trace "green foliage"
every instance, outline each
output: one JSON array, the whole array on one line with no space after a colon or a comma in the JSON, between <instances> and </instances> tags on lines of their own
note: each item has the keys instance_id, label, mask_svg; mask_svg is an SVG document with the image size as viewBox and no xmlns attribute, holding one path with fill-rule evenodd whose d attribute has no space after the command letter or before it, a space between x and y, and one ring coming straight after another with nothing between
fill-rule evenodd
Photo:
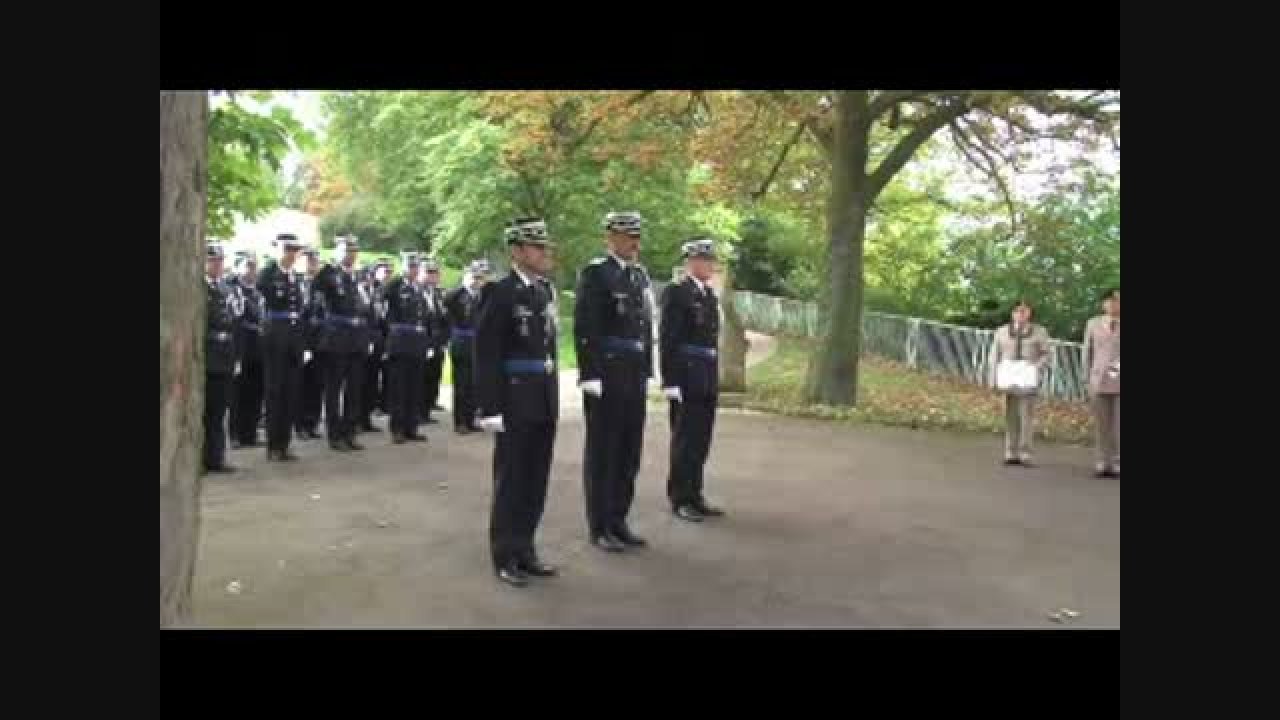
<instances>
[{"instance_id":1,"label":"green foliage","mask_svg":"<svg viewBox=\"0 0 1280 720\"><path fill-rule=\"evenodd\" d=\"M313 141L310 134L284 107L255 110L248 108L235 95L211 108L208 129L208 188L206 234L211 237L227 238L234 232L237 215L252 220L280 206L284 189L279 179L280 164L292 146L307 148ZM264 106L270 101L270 93L249 93L249 99Z\"/></svg>"},{"instance_id":2,"label":"green foliage","mask_svg":"<svg viewBox=\"0 0 1280 720\"><path fill-rule=\"evenodd\" d=\"M609 210L634 209L644 214L647 225L642 257L655 278L666 279L679 260L679 245L693 233L723 237L739 288L818 301L831 278L827 216L831 161L827 150L814 140L829 131L830 115L819 110L821 93L525 93L364 91L327 94L323 102L328 121L327 154L340 177L311 183L329 190L310 199L325 208L322 233L355 232L371 247L393 251L404 247L431 248L438 258L458 267L478 256L505 261L502 227L516 214L545 216L557 244L556 285L572 289L577 270L603 249L602 215ZM1118 281L1118 180L1091 173L1076 187L1064 180L1038 201L1017 204L1018 230L1011 237L1002 196L961 203L949 195L959 178L958 166L946 163L946 131L919 146L877 195L867 222L864 268L866 309L967 322L998 323L1017 294L1030 297L1040 320L1058 337L1073 337L1094 308L1097 289ZM1079 122L1031 126L1024 109L1029 104L1059 103L1046 93L964 93L974 110L958 121L979 160L995 149L1007 160L1026 161L1029 130L1066 138ZM882 114L868 135L869 169L877 166L925 117L952 102L941 94L914 94L904 101L897 126Z\"/></svg>"},{"instance_id":3,"label":"green foliage","mask_svg":"<svg viewBox=\"0 0 1280 720\"><path fill-rule=\"evenodd\" d=\"M959 273L965 289L950 307L982 312L999 323L1005 322L1012 303L1025 298L1032 306L1036 322L1045 325L1055 338L1080 341L1086 320L1101 311L1097 299L1104 289L1120 284L1120 204L1119 177L1109 178L1087 172L1081 181L1061 183L1025 211L1025 218L1017 234L1010 236L1007 227L996 223L964 234L954 240L950 253L959 260Z\"/></svg>"}]
</instances>

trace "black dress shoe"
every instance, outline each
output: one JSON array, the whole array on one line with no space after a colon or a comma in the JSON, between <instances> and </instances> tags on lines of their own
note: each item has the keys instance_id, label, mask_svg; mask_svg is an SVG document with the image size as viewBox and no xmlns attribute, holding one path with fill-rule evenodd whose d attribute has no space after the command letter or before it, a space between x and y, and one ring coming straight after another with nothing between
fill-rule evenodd
<instances>
[{"instance_id":1,"label":"black dress shoe","mask_svg":"<svg viewBox=\"0 0 1280 720\"><path fill-rule=\"evenodd\" d=\"M408 441L415 442L427 442L427 437L420 434L415 434L411 435L406 435L405 437Z\"/></svg>"},{"instance_id":2,"label":"black dress shoe","mask_svg":"<svg viewBox=\"0 0 1280 720\"><path fill-rule=\"evenodd\" d=\"M443 412L447 409L437 404L433 406L432 410L436 412Z\"/></svg>"},{"instance_id":3,"label":"black dress shoe","mask_svg":"<svg viewBox=\"0 0 1280 720\"><path fill-rule=\"evenodd\" d=\"M392 437L392 443L398 445L403 444L407 441L405 435L401 433L397 432L393 432Z\"/></svg>"},{"instance_id":4,"label":"black dress shoe","mask_svg":"<svg viewBox=\"0 0 1280 720\"><path fill-rule=\"evenodd\" d=\"M365 450L365 446L355 441L354 437L347 437L345 442L349 450L356 451L361 451Z\"/></svg>"},{"instance_id":5,"label":"black dress shoe","mask_svg":"<svg viewBox=\"0 0 1280 720\"><path fill-rule=\"evenodd\" d=\"M506 583L515 587L524 587L528 585L528 577L516 564L510 564L497 569L496 574L501 581Z\"/></svg>"},{"instance_id":6,"label":"black dress shoe","mask_svg":"<svg viewBox=\"0 0 1280 720\"><path fill-rule=\"evenodd\" d=\"M704 501L698 501L693 504L694 508L702 515L708 517L720 517L725 515L725 512L721 509L717 507L709 505Z\"/></svg>"},{"instance_id":7,"label":"black dress shoe","mask_svg":"<svg viewBox=\"0 0 1280 720\"><path fill-rule=\"evenodd\" d=\"M483 429L477 424L473 423L468 426L469 430L473 433L482 433Z\"/></svg>"},{"instance_id":8,"label":"black dress shoe","mask_svg":"<svg viewBox=\"0 0 1280 720\"><path fill-rule=\"evenodd\" d=\"M423 420L424 424L430 425L439 424L439 420L435 418L431 417L426 417L424 421Z\"/></svg>"},{"instance_id":9,"label":"black dress shoe","mask_svg":"<svg viewBox=\"0 0 1280 720\"><path fill-rule=\"evenodd\" d=\"M237 468L233 466L224 463L224 464L216 466L207 467L205 472L212 474L227 474L236 472Z\"/></svg>"},{"instance_id":10,"label":"black dress shoe","mask_svg":"<svg viewBox=\"0 0 1280 720\"><path fill-rule=\"evenodd\" d=\"M352 449L346 443L345 439L329 440L329 445L331 449L337 452L348 452Z\"/></svg>"},{"instance_id":11,"label":"black dress shoe","mask_svg":"<svg viewBox=\"0 0 1280 720\"><path fill-rule=\"evenodd\" d=\"M457 426L454 430L455 433L459 435L466 435L471 434L476 431L468 427L462 426Z\"/></svg>"},{"instance_id":12,"label":"black dress shoe","mask_svg":"<svg viewBox=\"0 0 1280 720\"><path fill-rule=\"evenodd\" d=\"M620 540L607 533L595 536L590 542L598 548L607 552L616 553L624 552L626 547Z\"/></svg>"},{"instance_id":13,"label":"black dress shoe","mask_svg":"<svg viewBox=\"0 0 1280 720\"><path fill-rule=\"evenodd\" d=\"M643 538L634 534L626 525L622 525L614 529L613 537L630 547L643 547L647 546L647 541Z\"/></svg>"},{"instance_id":14,"label":"black dress shoe","mask_svg":"<svg viewBox=\"0 0 1280 720\"><path fill-rule=\"evenodd\" d=\"M295 454L288 450L285 450L280 453L280 460L283 462L295 462L299 461L299 457Z\"/></svg>"},{"instance_id":15,"label":"black dress shoe","mask_svg":"<svg viewBox=\"0 0 1280 720\"><path fill-rule=\"evenodd\" d=\"M1004 465L1009 466L1015 466L1021 464L1021 460L1015 457L1007 457L1003 462Z\"/></svg>"},{"instance_id":16,"label":"black dress shoe","mask_svg":"<svg viewBox=\"0 0 1280 720\"><path fill-rule=\"evenodd\" d=\"M361 432L370 433L382 432L382 429L371 423L361 426L360 430Z\"/></svg>"},{"instance_id":17,"label":"black dress shoe","mask_svg":"<svg viewBox=\"0 0 1280 720\"><path fill-rule=\"evenodd\" d=\"M537 559L520 561L519 569L529 576L540 577L554 577L558 576L558 569L554 566L544 563Z\"/></svg>"},{"instance_id":18,"label":"black dress shoe","mask_svg":"<svg viewBox=\"0 0 1280 720\"><path fill-rule=\"evenodd\" d=\"M706 517L696 509L693 505L686 504L675 507L672 512L679 518L691 522L702 522Z\"/></svg>"}]
</instances>

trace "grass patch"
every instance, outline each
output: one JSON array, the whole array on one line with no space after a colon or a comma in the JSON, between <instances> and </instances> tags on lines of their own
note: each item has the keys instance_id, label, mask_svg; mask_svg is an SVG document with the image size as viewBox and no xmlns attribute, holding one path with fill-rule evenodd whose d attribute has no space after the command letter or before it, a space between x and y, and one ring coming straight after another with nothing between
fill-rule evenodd
<instances>
[{"instance_id":1,"label":"grass patch","mask_svg":"<svg viewBox=\"0 0 1280 720\"><path fill-rule=\"evenodd\" d=\"M954 378L926 374L889 360L866 356L861 360L857 408L810 405L803 400L803 388L809 360L817 346L809 341L781 337L773 354L747 371L746 407L786 415L929 429L941 429L992 434L1003 433L1005 426L1004 396L992 389L973 385ZM1036 408L1036 436L1046 441L1092 445L1092 426L1088 405L1041 397Z\"/></svg>"}]
</instances>

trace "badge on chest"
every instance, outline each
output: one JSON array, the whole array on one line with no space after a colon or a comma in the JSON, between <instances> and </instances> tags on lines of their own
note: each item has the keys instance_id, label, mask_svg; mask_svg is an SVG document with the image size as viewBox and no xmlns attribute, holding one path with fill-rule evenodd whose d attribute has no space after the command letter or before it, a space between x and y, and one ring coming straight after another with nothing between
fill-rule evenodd
<instances>
[{"instance_id":1,"label":"badge on chest","mask_svg":"<svg viewBox=\"0 0 1280 720\"><path fill-rule=\"evenodd\" d=\"M535 315L534 311L527 305L517 304L513 308L513 317L516 321L518 334L524 338L530 337L530 324L531 320Z\"/></svg>"}]
</instances>

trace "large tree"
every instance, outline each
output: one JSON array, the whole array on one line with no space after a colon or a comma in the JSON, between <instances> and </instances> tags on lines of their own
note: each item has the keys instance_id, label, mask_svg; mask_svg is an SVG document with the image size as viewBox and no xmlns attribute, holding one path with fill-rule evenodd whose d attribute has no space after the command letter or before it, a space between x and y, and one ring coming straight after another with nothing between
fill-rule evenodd
<instances>
[{"instance_id":1,"label":"large tree","mask_svg":"<svg viewBox=\"0 0 1280 720\"><path fill-rule=\"evenodd\" d=\"M207 189L206 176L208 101L204 92L160 92L160 606L161 627L182 622L188 617L198 532L199 470L204 377L203 352L205 308L200 259L203 255Z\"/></svg>"},{"instance_id":2,"label":"large tree","mask_svg":"<svg viewBox=\"0 0 1280 720\"><path fill-rule=\"evenodd\" d=\"M864 91L693 94L717 96L707 105L710 120L695 147L715 165L724 189L757 203L773 189L812 198L811 188L826 185L827 279L824 298L828 327L810 367L808 397L813 403L847 405L855 404L864 291L863 262L868 223L881 195L928 141L945 128L965 159L986 173L1011 208L1010 233L1018 230L1015 206L1004 171L1010 166L1016 171L1029 141L1048 138L1090 144L1109 139L1118 151L1119 93ZM803 153L816 146L817 155ZM790 161L798 153L804 161Z\"/></svg>"}]
</instances>

